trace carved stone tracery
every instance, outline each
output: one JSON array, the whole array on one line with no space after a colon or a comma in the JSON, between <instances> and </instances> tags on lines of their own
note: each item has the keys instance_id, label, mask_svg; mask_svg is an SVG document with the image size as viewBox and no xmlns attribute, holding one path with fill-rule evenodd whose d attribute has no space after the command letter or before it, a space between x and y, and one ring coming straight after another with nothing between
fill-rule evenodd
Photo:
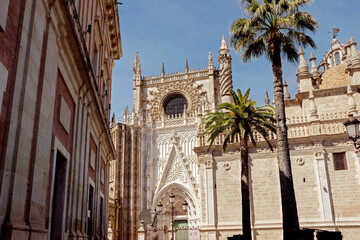
<instances>
[{"instance_id":1,"label":"carved stone tracery","mask_svg":"<svg viewBox=\"0 0 360 240\"><path fill-rule=\"evenodd\" d=\"M166 179L166 183L165 184L176 181L178 178L181 182L186 183L187 181L187 179L184 172L179 159L177 157L171 166L170 171L169 169L168 175Z\"/></svg>"},{"instance_id":2,"label":"carved stone tracery","mask_svg":"<svg viewBox=\"0 0 360 240\"><path fill-rule=\"evenodd\" d=\"M164 113L164 110L162 109L163 101L168 94L177 92L183 94L186 98L188 103L187 108L186 115L194 115L196 110L205 100L207 101L206 93L202 89L202 85L197 85L193 79L191 80L181 81L175 82L158 84L155 91L149 91L150 99L144 100L148 106L147 111L151 113L152 120L159 121Z\"/></svg>"}]
</instances>

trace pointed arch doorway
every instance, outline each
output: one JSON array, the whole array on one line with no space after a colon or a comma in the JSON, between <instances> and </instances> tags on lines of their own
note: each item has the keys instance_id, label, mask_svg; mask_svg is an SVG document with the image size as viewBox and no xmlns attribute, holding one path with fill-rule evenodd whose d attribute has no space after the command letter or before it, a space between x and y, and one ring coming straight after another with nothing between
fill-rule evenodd
<instances>
[{"instance_id":1,"label":"pointed arch doorway","mask_svg":"<svg viewBox=\"0 0 360 240\"><path fill-rule=\"evenodd\" d=\"M191 190L186 186L179 183L173 182L162 187L157 193L152 204L154 209L157 204L161 202L163 205L163 209L161 213L158 217L158 221L157 225L160 229L164 229L164 240L171 240L172 236L172 207L173 205L174 221L174 240L196 240L200 239L199 224L200 219L198 205L195 197ZM176 197L172 205L170 201L170 195L172 194ZM187 211L183 211L183 204L188 203L188 207Z\"/></svg>"}]
</instances>

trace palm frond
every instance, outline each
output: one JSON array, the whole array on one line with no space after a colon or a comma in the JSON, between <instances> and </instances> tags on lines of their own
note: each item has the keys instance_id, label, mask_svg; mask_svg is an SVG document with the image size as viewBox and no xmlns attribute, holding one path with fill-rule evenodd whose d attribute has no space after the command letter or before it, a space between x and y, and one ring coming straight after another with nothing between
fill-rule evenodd
<instances>
[{"instance_id":1,"label":"palm frond","mask_svg":"<svg viewBox=\"0 0 360 240\"><path fill-rule=\"evenodd\" d=\"M240 0L246 14L246 17L235 20L230 27L230 45L238 52L240 52L240 56L245 63L253 58L260 57L264 55L270 60L272 60L272 51L270 47L270 43L274 37L280 38L277 42L282 52L282 56L292 62L297 62L298 56L295 45L311 46L316 49L316 44L310 36L305 33L308 31L315 33L319 25L310 13L300 11L301 8L312 3L312 0L264 0L260 1L254 0Z\"/></svg>"},{"instance_id":2,"label":"palm frond","mask_svg":"<svg viewBox=\"0 0 360 240\"><path fill-rule=\"evenodd\" d=\"M255 131L264 136L264 140L268 139L269 133L267 132L275 132L276 130L275 126L274 109L272 106L267 105L259 107L256 106L256 101L250 97L250 88L243 94L241 90L238 89L237 91L229 90L233 100L233 103L222 103L217 107L216 112L208 113L203 124L205 128L203 135L207 135L207 140L209 144L209 149L220 135L224 136L222 144L222 147L225 152L228 144L234 142L237 135L241 138L249 138L256 145L253 135Z\"/></svg>"}]
</instances>

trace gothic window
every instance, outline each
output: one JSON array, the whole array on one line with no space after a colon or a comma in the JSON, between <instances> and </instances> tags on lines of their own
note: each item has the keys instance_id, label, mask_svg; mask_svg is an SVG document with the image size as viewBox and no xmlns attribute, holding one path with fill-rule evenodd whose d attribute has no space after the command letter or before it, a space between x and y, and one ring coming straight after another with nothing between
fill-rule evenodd
<instances>
[{"instance_id":1,"label":"gothic window","mask_svg":"<svg viewBox=\"0 0 360 240\"><path fill-rule=\"evenodd\" d=\"M342 153L333 153L333 158L334 170L347 170L346 153L344 152L340 152Z\"/></svg>"},{"instance_id":2,"label":"gothic window","mask_svg":"<svg viewBox=\"0 0 360 240\"><path fill-rule=\"evenodd\" d=\"M340 54L341 53L337 52L335 54L335 65L337 65L341 64L340 58Z\"/></svg>"},{"instance_id":3,"label":"gothic window","mask_svg":"<svg viewBox=\"0 0 360 240\"><path fill-rule=\"evenodd\" d=\"M187 103L186 99L182 94L178 93L173 93L165 98L163 105L165 114L169 116L171 115L176 116L180 115L178 114L183 114L184 110L184 107L186 107Z\"/></svg>"}]
</instances>

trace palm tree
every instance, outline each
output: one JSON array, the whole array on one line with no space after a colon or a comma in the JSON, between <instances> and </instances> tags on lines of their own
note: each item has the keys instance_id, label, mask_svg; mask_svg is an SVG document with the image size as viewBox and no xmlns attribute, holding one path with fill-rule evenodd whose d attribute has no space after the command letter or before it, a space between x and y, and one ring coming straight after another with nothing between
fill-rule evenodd
<instances>
[{"instance_id":1,"label":"palm tree","mask_svg":"<svg viewBox=\"0 0 360 240\"><path fill-rule=\"evenodd\" d=\"M292 235L295 231L299 229L299 224L291 170L290 156L287 137L287 130L285 112L282 74L281 53L289 62L294 62L298 60L298 54L294 46L296 44L317 48L312 38L306 35L306 31L315 32L318 26L316 20L312 17L310 13L298 11L305 5L310 5L312 0L241 0L245 15L249 18L241 18L234 21L230 28L231 39L230 44L237 52L241 52L241 56L244 62L248 61L252 58L264 55L270 60L272 65L275 107L276 111L277 135L277 157L279 166L282 206L283 232L284 240L295 239Z\"/></svg>"},{"instance_id":2,"label":"palm tree","mask_svg":"<svg viewBox=\"0 0 360 240\"><path fill-rule=\"evenodd\" d=\"M233 143L237 135L240 139L241 165L241 183L242 205L242 214L243 234L246 240L251 240L250 204L249 193L248 149L248 142L249 138L255 146L255 132L259 133L266 141L271 149L272 151L272 147L269 140L270 132L276 132L275 124L274 111L272 106L267 105L259 107L256 107L256 101L249 98L250 89L249 88L243 96L242 92L238 89L236 94L232 89L230 92L234 103L223 103L218 106L216 112L208 113L204 124L205 128L204 135L208 134L209 149L212 146L215 140L220 134L225 134L222 148L225 152L228 143Z\"/></svg>"}]
</instances>

